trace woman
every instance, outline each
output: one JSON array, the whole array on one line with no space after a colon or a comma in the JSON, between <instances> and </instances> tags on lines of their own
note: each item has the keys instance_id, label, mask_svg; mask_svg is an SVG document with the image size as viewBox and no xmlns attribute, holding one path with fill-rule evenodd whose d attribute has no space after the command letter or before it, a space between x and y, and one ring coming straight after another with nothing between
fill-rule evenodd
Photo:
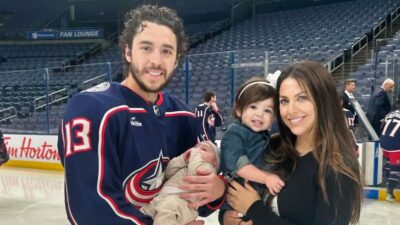
<instances>
[{"instance_id":1,"label":"woman","mask_svg":"<svg viewBox=\"0 0 400 225\"><path fill-rule=\"evenodd\" d=\"M286 183L284 189L275 197L270 196L267 203L263 202L251 186L247 184L243 186L235 182L231 183L228 192L227 201L236 211L221 212L220 218L223 224L244 224L239 216L244 215L249 224L285 225L289 224L304 225L345 225L358 222L362 203L362 190L361 177L359 165L353 150L352 141L343 118L339 97L330 73L319 63L311 61L301 61L291 66L282 73L277 82L278 95L276 97L277 118L281 134L280 143L266 157L267 162L274 163L276 172L282 176Z\"/></svg>"}]
</instances>

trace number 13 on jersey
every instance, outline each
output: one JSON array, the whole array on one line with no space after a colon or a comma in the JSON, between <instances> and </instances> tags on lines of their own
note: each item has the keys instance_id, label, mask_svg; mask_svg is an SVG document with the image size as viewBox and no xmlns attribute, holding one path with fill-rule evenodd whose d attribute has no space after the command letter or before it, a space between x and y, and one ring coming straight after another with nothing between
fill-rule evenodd
<instances>
[{"instance_id":1,"label":"number 13 on jersey","mask_svg":"<svg viewBox=\"0 0 400 225\"><path fill-rule=\"evenodd\" d=\"M79 118L75 118L71 121L64 125L65 134L64 132L65 152L65 158L73 154L81 152L88 151L92 150L91 129L91 121L83 116Z\"/></svg>"}]
</instances>

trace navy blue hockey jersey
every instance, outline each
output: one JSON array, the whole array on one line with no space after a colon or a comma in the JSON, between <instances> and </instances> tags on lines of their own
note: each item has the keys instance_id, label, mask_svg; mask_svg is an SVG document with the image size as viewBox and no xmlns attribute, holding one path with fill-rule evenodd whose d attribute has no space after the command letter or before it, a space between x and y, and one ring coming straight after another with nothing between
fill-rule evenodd
<instances>
[{"instance_id":1,"label":"navy blue hockey jersey","mask_svg":"<svg viewBox=\"0 0 400 225\"><path fill-rule=\"evenodd\" d=\"M143 205L149 203L160 190L163 182L163 173L169 161L194 145L197 141L196 132L197 126L194 114L188 111L186 106L167 94L160 93L157 103L153 105L145 101L129 89L117 83L104 83L77 95L70 100L60 128L58 144L58 148L65 171L65 193L67 216L72 224L152 224L151 218L141 213L138 208ZM204 216L212 212L206 206L199 211Z\"/></svg>"},{"instance_id":2,"label":"navy blue hockey jersey","mask_svg":"<svg viewBox=\"0 0 400 225\"><path fill-rule=\"evenodd\" d=\"M395 110L385 116L383 129L380 138L380 144L382 148L389 151L394 152L400 151L400 132L399 127L400 129L400 110Z\"/></svg>"},{"instance_id":3,"label":"navy blue hockey jersey","mask_svg":"<svg viewBox=\"0 0 400 225\"><path fill-rule=\"evenodd\" d=\"M204 103L200 103L196 108L195 111L195 115L197 119L198 123L198 136L200 141L204 141L209 140L215 143L216 133L216 126L221 126L223 122L222 116L221 116L220 112L217 111L213 109L214 108Z\"/></svg>"},{"instance_id":4,"label":"navy blue hockey jersey","mask_svg":"<svg viewBox=\"0 0 400 225\"><path fill-rule=\"evenodd\" d=\"M345 108L343 108L343 113L346 120L346 125L347 123L348 128L353 129L355 128L355 115L349 110Z\"/></svg>"}]
</instances>

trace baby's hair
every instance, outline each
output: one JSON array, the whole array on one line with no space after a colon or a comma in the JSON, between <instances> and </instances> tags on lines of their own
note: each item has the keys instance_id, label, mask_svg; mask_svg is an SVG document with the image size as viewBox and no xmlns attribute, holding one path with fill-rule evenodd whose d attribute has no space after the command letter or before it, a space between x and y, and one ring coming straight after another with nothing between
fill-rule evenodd
<instances>
[{"instance_id":1,"label":"baby's hair","mask_svg":"<svg viewBox=\"0 0 400 225\"><path fill-rule=\"evenodd\" d=\"M259 76L254 76L249 79L242 84L239 88L236 95L235 100L235 104L233 112L233 118L241 119L237 116L236 111L238 110L242 112L247 106L255 102L261 101L270 98L274 98L275 94L275 90L272 86L270 82L263 77Z\"/></svg>"}]
</instances>

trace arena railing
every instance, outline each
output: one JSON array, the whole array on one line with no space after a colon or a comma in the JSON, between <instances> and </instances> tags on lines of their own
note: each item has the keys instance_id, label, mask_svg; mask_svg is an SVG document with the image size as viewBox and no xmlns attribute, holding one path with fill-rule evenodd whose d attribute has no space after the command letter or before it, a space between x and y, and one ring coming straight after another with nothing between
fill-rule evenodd
<instances>
[{"instance_id":1,"label":"arena railing","mask_svg":"<svg viewBox=\"0 0 400 225\"><path fill-rule=\"evenodd\" d=\"M44 108L45 107L50 106L63 101L66 102L66 101L69 97L68 90L67 88L62 88L62 89L55 91L40 97L36 98L33 100L34 104L34 110L37 111L38 111Z\"/></svg>"},{"instance_id":2,"label":"arena railing","mask_svg":"<svg viewBox=\"0 0 400 225\"><path fill-rule=\"evenodd\" d=\"M368 37L369 36L365 35L362 37L355 43L351 46L351 56L350 54L351 59L350 64L351 62L351 71L353 71L353 59L357 54L368 46ZM366 55L368 55L368 53L366 50Z\"/></svg>"},{"instance_id":3,"label":"arena railing","mask_svg":"<svg viewBox=\"0 0 400 225\"><path fill-rule=\"evenodd\" d=\"M202 96L206 90L215 91L218 97L219 105L224 117L229 121L232 109L234 96L238 86L246 79L255 75L264 76L277 70L283 70L288 64L305 59L320 60L321 63L326 64L336 57L335 53L319 52L292 52L288 50L274 51L267 51L260 49L250 49L246 50L193 54L187 56L183 65L179 67L166 90L187 104L191 110L202 101ZM32 108L31 112L19 113L17 107L17 117L13 118L11 124L7 124L3 127L14 132L50 133L57 132L58 123L61 119L68 99L77 93L90 87L105 81L122 81L122 62L118 61L105 63L102 57L89 59L90 64L71 65L61 70L57 67L51 67L26 71L10 71L7 85L14 89L18 86L18 90L22 90L21 101L26 101L27 95L34 96L30 103ZM24 110L29 110L29 105L24 102Z\"/></svg>"},{"instance_id":4,"label":"arena railing","mask_svg":"<svg viewBox=\"0 0 400 225\"><path fill-rule=\"evenodd\" d=\"M0 110L0 122L7 121L13 118L17 117L17 111L16 107L13 106Z\"/></svg>"}]
</instances>

